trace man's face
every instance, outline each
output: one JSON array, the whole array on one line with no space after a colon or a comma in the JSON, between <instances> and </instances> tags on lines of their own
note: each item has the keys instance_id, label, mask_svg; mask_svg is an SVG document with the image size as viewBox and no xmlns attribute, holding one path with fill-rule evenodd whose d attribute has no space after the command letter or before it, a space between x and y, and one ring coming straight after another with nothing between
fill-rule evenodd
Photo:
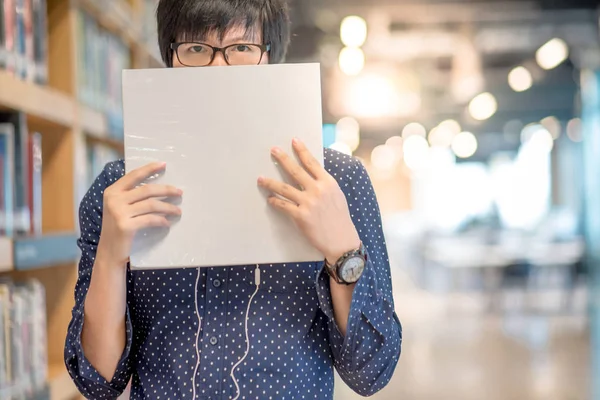
<instances>
[{"instance_id":1,"label":"man's face","mask_svg":"<svg viewBox=\"0 0 600 400\"><path fill-rule=\"evenodd\" d=\"M262 39L261 34L257 33L253 35L249 35L245 29L241 27L233 27L226 32L221 41L217 32L210 33L204 40L200 41L211 46L222 48L236 44L262 44ZM226 66L228 65L224 58L222 53L218 52L215 56L211 64L206 66ZM183 67L187 65L183 65L175 54L173 54L172 64L174 68ZM269 64L269 56L267 51L263 56L260 64Z\"/></svg>"}]
</instances>

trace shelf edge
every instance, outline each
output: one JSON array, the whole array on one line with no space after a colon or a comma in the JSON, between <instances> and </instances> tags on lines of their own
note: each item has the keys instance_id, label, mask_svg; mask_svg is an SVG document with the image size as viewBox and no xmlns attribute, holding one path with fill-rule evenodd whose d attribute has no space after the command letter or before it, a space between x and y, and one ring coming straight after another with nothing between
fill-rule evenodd
<instances>
[{"instance_id":1,"label":"shelf edge","mask_svg":"<svg viewBox=\"0 0 600 400\"><path fill-rule=\"evenodd\" d=\"M24 81L4 70L0 70L0 105L10 109L21 111L27 114L58 125L69 127L74 125L76 112L75 108L75 104L70 97L52 88Z\"/></svg>"}]
</instances>

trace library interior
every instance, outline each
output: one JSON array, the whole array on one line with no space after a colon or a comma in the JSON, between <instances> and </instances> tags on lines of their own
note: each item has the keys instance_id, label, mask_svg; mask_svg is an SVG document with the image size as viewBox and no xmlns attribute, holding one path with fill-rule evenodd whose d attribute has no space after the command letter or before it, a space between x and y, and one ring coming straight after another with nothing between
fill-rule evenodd
<instances>
[{"instance_id":1,"label":"library interior","mask_svg":"<svg viewBox=\"0 0 600 400\"><path fill-rule=\"evenodd\" d=\"M402 354L390 383L372 397L378 400L600 400L600 254L600 6L596 0L289 0L292 35L285 63L319 63L322 77L323 146L355 157L366 167L377 195L390 262L395 309L403 329ZM165 68L159 49L156 22L157 0L0 0L0 400L35 399L70 400L83 398L65 368L65 340L74 305L80 250L79 205L89 188L107 163L124 158L122 70ZM336 375L335 400L361 399Z\"/></svg>"}]
</instances>

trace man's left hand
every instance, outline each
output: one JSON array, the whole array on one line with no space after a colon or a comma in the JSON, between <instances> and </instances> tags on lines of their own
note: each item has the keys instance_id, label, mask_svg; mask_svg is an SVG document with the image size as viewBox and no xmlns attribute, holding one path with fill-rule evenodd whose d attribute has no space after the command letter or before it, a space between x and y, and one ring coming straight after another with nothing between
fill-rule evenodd
<instances>
[{"instance_id":1,"label":"man's left hand","mask_svg":"<svg viewBox=\"0 0 600 400\"><path fill-rule=\"evenodd\" d=\"M277 180L262 177L258 178L258 185L270 191L273 195L269 197L269 203L291 217L301 231L315 248L322 253L330 264L335 264L340 257L346 252L360 247L360 238L351 218L347 202L345 197L337 182L320 164L300 140L293 140L293 147L302 165L298 164L292 157L279 148L272 148L272 155L283 169L297 182L299 188Z\"/></svg>"}]
</instances>

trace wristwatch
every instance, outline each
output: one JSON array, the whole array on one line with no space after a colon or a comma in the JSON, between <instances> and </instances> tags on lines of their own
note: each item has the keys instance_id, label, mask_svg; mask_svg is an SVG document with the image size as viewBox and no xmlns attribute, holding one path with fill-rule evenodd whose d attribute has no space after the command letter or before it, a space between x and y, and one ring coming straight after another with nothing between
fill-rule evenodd
<instances>
[{"instance_id":1,"label":"wristwatch","mask_svg":"<svg viewBox=\"0 0 600 400\"><path fill-rule=\"evenodd\" d=\"M355 283L359 280L363 273L367 263L367 253L363 243L361 243L359 249L350 251L344 254L334 265L330 265L329 262L325 261L326 269L328 273L338 284L351 285Z\"/></svg>"}]
</instances>

